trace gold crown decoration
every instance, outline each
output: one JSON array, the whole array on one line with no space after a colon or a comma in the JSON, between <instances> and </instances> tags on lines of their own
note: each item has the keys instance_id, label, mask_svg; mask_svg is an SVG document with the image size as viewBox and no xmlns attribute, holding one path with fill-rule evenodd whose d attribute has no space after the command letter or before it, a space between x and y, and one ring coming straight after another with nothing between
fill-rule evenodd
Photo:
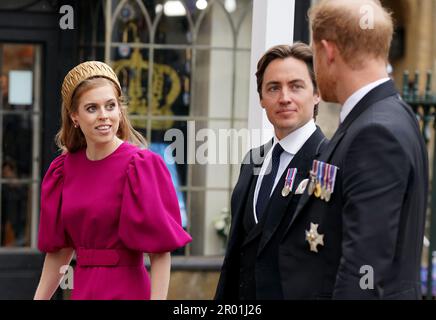
<instances>
[{"instance_id":1,"label":"gold crown decoration","mask_svg":"<svg viewBox=\"0 0 436 320\"><path fill-rule=\"evenodd\" d=\"M61 91L63 103L65 107L69 110L71 106L71 100L74 92L79 85L84 81L90 78L95 77L103 77L108 79L114 82L120 92L122 92L120 84L118 79L112 68L108 65L102 62L98 61L87 61L78 65L68 72L64 79Z\"/></svg>"}]
</instances>

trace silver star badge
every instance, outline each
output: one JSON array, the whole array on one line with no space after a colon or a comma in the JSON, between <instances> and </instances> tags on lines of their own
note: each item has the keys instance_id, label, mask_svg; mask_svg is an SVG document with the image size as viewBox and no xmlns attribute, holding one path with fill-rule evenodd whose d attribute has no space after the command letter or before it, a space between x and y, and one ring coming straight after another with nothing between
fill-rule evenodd
<instances>
[{"instance_id":1,"label":"silver star badge","mask_svg":"<svg viewBox=\"0 0 436 320\"><path fill-rule=\"evenodd\" d=\"M306 236L306 240L309 242L310 246L310 250L314 252L318 252L317 247L319 245L325 246L323 241L324 235L322 234L318 234L317 230L319 225L318 224L310 223L310 229L309 231L305 230Z\"/></svg>"}]
</instances>

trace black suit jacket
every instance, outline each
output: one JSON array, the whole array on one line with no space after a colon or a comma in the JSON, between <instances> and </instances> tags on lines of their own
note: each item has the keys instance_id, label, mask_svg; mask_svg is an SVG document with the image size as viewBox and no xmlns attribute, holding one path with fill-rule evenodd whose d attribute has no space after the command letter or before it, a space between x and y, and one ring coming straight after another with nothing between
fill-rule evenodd
<instances>
[{"instance_id":1,"label":"black suit jacket","mask_svg":"<svg viewBox=\"0 0 436 320\"><path fill-rule=\"evenodd\" d=\"M281 193L287 169L283 174L276 186L264 215L265 219L259 223L247 237L244 233L244 219L251 218L252 211L246 207L250 206L253 198L254 186L265 156L272 146L272 140L267 144L252 150L245 157L242 164L239 178L232 195L231 203L232 223L225 257L215 298L220 299L238 299L240 279L241 256L241 252L250 253L252 244L257 241L254 248L255 262L254 266L256 299L270 299L282 294L274 291L278 288L271 283L272 277L277 282L276 264L271 261L277 256L278 246L281 239L280 235L284 233L297 206L300 195L291 194L284 198ZM288 165L287 168L298 168L294 189L299 185L302 180L308 177L313 160L327 144L327 140L318 127ZM247 284L250 291L252 284Z\"/></svg>"},{"instance_id":2,"label":"black suit jacket","mask_svg":"<svg viewBox=\"0 0 436 320\"><path fill-rule=\"evenodd\" d=\"M428 165L426 148L420 133L419 127L411 108L401 100L392 82L388 81L373 89L356 105L340 126L319 160L332 164L339 167L336 183L329 203L305 192L301 198L296 212L284 236L280 262L286 297L292 299L334 298L339 299L421 299L420 270L428 186ZM324 246L318 246L318 253L309 250L309 244L305 239L305 230L309 230L311 222L319 224L318 232L324 235Z\"/></svg>"}]
</instances>

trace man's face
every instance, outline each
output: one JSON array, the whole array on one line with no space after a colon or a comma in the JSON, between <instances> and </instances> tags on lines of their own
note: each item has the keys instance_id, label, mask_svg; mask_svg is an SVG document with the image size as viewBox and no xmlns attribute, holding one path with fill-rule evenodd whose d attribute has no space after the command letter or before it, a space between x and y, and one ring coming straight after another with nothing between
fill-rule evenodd
<instances>
[{"instance_id":1,"label":"man's face","mask_svg":"<svg viewBox=\"0 0 436 320\"><path fill-rule=\"evenodd\" d=\"M336 83L336 77L332 75L330 68L328 68L326 49L320 44L313 44L312 47L314 55L314 68L316 76L319 92L321 97L324 101L329 102L337 103L338 101L335 91Z\"/></svg>"},{"instance_id":2,"label":"man's face","mask_svg":"<svg viewBox=\"0 0 436 320\"><path fill-rule=\"evenodd\" d=\"M319 102L319 98L314 89L307 66L303 61L290 57L283 59L275 59L269 64L264 73L262 88L262 97L260 101L262 106L265 110L269 121L273 124L277 138L282 139L290 133L306 124L313 116L314 105Z\"/></svg>"}]
</instances>

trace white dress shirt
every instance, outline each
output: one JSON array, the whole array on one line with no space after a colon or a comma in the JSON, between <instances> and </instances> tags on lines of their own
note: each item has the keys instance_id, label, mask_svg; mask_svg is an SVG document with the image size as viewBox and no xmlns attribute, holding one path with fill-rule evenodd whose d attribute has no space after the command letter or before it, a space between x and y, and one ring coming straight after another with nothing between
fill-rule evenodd
<instances>
[{"instance_id":1,"label":"white dress shirt","mask_svg":"<svg viewBox=\"0 0 436 320\"><path fill-rule=\"evenodd\" d=\"M281 140L279 140L275 135L273 145L266 155L259 174L259 177L256 184L253 202L253 210L255 222L258 224L256 212L256 204L260 188L265 172L271 161L272 151L278 142L284 150L280 157L280 163L270 196L273 192L279 180L287 167L292 160L294 156L316 130L316 126L314 121L312 118L309 122L291 133Z\"/></svg>"},{"instance_id":2,"label":"white dress shirt","mask_svg":"<svg viewBox=\"0 0 436 320\"><path fill-rule=\"evenodd\" d=\"M378 80L367 85L366 85L355 92L346 100L341 109L340 114L340 123L342 123L348 115L361 99L369 92L373 89L381 84L391 79L387 77Z\"/></svg>"}]
</instances>

